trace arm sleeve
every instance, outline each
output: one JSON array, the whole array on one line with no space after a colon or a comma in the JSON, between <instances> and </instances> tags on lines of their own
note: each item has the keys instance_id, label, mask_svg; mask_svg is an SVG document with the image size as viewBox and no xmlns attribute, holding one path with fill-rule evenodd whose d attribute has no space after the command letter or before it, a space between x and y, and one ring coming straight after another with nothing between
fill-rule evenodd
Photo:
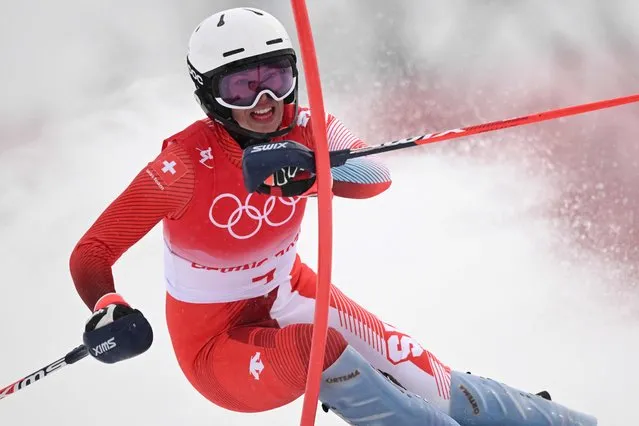
<instances>
[{"instance_id":1,"label":"arm sleeve","mask_svg":"<svg viewBox=\"0 0 639 426\"><path fill-rule=\"evenodd\" d=\"M177 218L187 207L194 189L194 172L191 160L182 147L177 144L173 144L165 148L159 156L136 176L130 184L106 209L75 246L70 258L70 272L78 293L87 306L92 309L99 298L107 293L115 291L112 270L113 265L121 255L145 235L164 218ZM167 164L175 166L169 171L178 171L177 177L165 178L161 176L162 169Z\"/></svg>"},{"instance_id":2,"label":"arm sleeve","mask_svg":"<svg viewBox=\"0 0 639 426\"><path fill-rule=\"evenodd\" d=\"M379 194L389 188L391 184L391 179L389 169L380 163L369 158L362 157L348 160L346 164L332 168L333 183L333 193L337 196L347 198L369 198ZM329 151L367 147L365 143L356 137L334 116L329 115L327 119L327 132Z\"/></svg>"}]
</instances>

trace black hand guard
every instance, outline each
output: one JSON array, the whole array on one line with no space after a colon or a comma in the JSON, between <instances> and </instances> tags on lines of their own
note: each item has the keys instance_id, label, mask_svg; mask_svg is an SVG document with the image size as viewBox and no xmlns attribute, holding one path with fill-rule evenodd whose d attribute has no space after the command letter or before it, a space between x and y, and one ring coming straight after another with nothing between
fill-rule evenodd
<instances>
[{"instance_id":1,"label":"black hand guard","mask_svg":"<svg viewBox=\"0 0 639 426\"><path fill-rule=\"evenodd\" d=\"M248 192L257 192L283 196L300 195L311 187L315 180L315 160L314 153L308 148L298 143L290 141L272 142L249 146L244 150L242 162L244 183ZM263 183L272 177L274 185L270 186ZM296 176L300 171L304 171L307 177ZM276 192L273 188L279 188Z\"/></svg>"}]
</instances>

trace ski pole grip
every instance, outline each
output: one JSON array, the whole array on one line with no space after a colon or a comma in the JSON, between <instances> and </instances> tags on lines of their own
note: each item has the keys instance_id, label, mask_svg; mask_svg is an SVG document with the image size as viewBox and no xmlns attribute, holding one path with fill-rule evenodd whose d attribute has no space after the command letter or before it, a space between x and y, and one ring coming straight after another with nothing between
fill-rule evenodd
<instances>
[{"instance_id":1,"label":"ski pole grip","mask_svg":"<svg viewBox=\"0 0 639 426\"><path fill-rule=\"evenodd\" d=\"M88 355L88 348L84 345L80 345L67 354L66 354L64 359L66 364L72 364L84 358Z\"/></svg>"},{"instance_id":2,"label":"ski pole grip","mask_svg":"<svg viewBox=\"0 0 639 426\"><path fill-rule=\"evenodd\" d=\"M344 150L330 151L330 163L331 167L336 167L344 165L350 157L351 153L351 149L342 149Z\"/></svg>"}]
</instances>

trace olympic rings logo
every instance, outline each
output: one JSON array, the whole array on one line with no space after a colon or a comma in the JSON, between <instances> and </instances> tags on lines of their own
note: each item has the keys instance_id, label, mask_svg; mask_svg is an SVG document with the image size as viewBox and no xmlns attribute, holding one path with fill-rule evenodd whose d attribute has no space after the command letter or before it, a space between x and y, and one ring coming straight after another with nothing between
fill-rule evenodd
<instances>
[{"instance_id":1,"label":"olympic rings logo","mask_svg":"<svg viewBox=\"0 0 639 426\"><path fill-rule=\"evenodd\" d=\"M233 194L225 193L219 195L214 199L209 211L209 219L215 226L223 229L227 229L231 236L241 240L250 238L256 235L260 230L264 222L273 227L278 227L285 224L294 216L296 209L296 204L300 201L301 197L291 197L281 198L273 196L268 197L263 207L262 211L249 203L253 194L249 194L243 204L238 197ZM213 214L214 209L219 202L226 198L231 199L237 206L226 220L218 221ZM255 221L255 226L251 233L245 234L239 234L235 227L245 215L249 218ZM270 216L275 208L277 203L290 207L290 211L287 217L281 220L277 221L272 220Z\"/></svg>"}]
</instances>

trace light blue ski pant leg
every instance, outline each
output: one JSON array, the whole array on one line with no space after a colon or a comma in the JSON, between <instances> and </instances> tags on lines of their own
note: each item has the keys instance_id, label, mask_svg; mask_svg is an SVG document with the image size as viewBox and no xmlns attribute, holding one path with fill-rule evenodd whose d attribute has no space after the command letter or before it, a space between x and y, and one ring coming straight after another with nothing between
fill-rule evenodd
<instances>
[{"instance_id":1,"label":"light blue ski pant leg","mask_svg":"<svg viewBox=\"0 0 639 426\"><path fill-rule=\"evenodd\" d=\"M320 400L349 424L359 426L460 426L456 421L420 397L403 389L374 368L352 347L348 346L336 362L323 372L320 394Z\"/></svg>"},{"instance_id":2,"label":"light blue ski pant leg","mask_svg":"<svg viewBox=\"0 0 639 426\"><path fill-rule=\"evenodd\" d=\"M536 395L517 390L493 380L461 372L453 371L451 375L451 390L450 415L462 426L597 426L597 420L592 416L575 411Z\"/></svg>"}]
</instances>

